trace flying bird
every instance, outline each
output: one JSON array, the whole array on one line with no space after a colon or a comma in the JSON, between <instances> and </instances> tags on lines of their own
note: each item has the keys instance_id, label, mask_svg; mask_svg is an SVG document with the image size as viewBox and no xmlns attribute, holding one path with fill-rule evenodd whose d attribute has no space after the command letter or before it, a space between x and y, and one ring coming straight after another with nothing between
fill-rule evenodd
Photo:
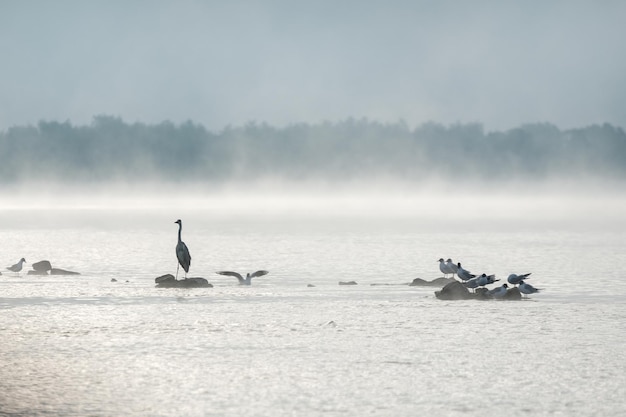
<instances>
[{"instance_id":1,"label":"flying bird","mask_svg":"<svg viewBox=\"0 0 626 417\"><path fill-rule=\"evenodd\" d=\"M265 275L269 273L269 271L263 270L259 270L251 274L247 273L245 278L240 274L236 272L228 271L221 271L217 272L217 274L236 277L238 280L240 285L251 285L251 279L255 277L259 277Z\"/></svg>"},{"instance_id":2,"label":"flying bird","mask_svg":"<svg viewBox=\"0 0 626 417\"><path fill-rule=\"evenodd\" d=\"M531 273L530 273L519 275L513 273L508 276L507 281L511 284L515 285L519 284L522 280L526 279Z\"/></svg>"},{"instance_id":3,"label":"flying bird","mask_svg":"<svg viewBox=\"0 0 626 417\"><path fill-rule=\"evenodd\" d=\"M178 275L179 267L182 266L185 272L185 278L186 280L186 275L189 270L190 265L191 261L191 257L188 249L185 243L181 239L182 226L182 222L180 219L175 222L179 225L178 234L178 242L176 246L176 254L178 261L177 271L176 276L176 281Z\"/></svg>"},{"instance_id":4,"label":"flying bird","mask_svg":"<svg viewBox=\"0 0 626 417\"><path fill-rule=\"evenodd\" d=\"M10 271L19 273L22 270L23 264L27 261L23 258L21 258L19 262L9 267L7 267L7 270L11 270Z\"/></svg>"}]
</instances>

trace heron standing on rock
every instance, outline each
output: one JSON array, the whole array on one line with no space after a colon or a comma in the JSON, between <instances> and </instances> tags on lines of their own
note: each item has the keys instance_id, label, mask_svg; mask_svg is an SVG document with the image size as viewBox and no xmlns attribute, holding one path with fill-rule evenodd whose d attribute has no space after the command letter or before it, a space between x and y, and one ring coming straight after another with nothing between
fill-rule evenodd
<instances>
[{"instance_id":1,"label":"heron standing on rock","mask_svg":"<svg viewBox=\"0 0 626 417\"><path fill-rule=\"evenodd\" d=\"M178 242L176 246L176 254L178 261L177 271L176 276L176 281L178 275L179 267L182 266L185 272L185 278L186 280L186 275L189 270L190 265L191 261L191 257L188 249L185 243L181 239L182 226L182 222L179 218L175 223L179 224L178 235Z\"/></svg>"}]
</instances>

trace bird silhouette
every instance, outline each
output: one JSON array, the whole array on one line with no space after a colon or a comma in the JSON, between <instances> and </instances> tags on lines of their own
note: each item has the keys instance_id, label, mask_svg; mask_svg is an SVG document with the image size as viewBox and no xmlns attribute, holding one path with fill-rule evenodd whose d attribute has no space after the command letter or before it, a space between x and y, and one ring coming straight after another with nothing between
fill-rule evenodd
<instances>
[{"instance_id":1,"label":"bird silhouette","mask_svg":"<svg viewBox=\"0 0 626 417\"><path fill-rule=\"evenodd\" d=\"M176 254L178 261L177 271L176 276L176 281L178 275L179 267L182 266L185 272L185 278L186 280L186 275L189 270L190 265L191 261L191 257L188 249L185 243L181 239L182 226L182 222L179 218L175 223L179 224L178 237L178 241L176 247Z\"/></svg>"},{"instance_id":2,"label":"bird silhouette","mask_svg":"<svg viewBox=\"0 0 626 417\"><path fill-rule=\"evenodd\" d=\"M255 277L259 277L265 275L269 273L269 271L263 270L259 270L251 274L247 273L245 278L240 274L236 272L230 271L221 271L217 272L217 274L236 277L238 280L240 285L251 285L251 279Z\"/></svg>"},{"instance_id":3,"label":"bird silhouette","mask_svg":"<svg viewBox=\"0 0 626 417\"><path fill-rule=\"evenodd\" d=\"M23 263L27 261L23 258L21 258L19 262L9 267L7 267L7 270L18 273L22 270L23 264Z\"/></svg>"}]
</instances>

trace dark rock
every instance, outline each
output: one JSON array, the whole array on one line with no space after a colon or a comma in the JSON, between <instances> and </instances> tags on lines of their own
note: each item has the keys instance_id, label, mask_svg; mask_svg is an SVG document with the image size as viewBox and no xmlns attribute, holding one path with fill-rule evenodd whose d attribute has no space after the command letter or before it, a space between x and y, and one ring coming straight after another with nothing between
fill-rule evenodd
<instances>
[{"instance_id":1,"label":"dark rock","mask_svg":"<svg viewBox=\"0 0 626 417\"><path fill-rule=\"evenodd\" d=\"M111 282L117 282L117 279L113 278L112 277Z\"/></svg>"},{"instance_id":2,"label":"dark rock","mask_svg":"<svg viewBox=\"0 0 626 417\"><path fill-rule=\"evenodd\" d=\"M315 285L311 284L307 284L307 287L315 287Z\"/></svg>"},{"instance_id":3,"label":"dark rock","mask_svg":"<svg viewBox=\"0 0 626 417\"><path fill-rule=\"evenodd\" d=\"M474 298L474 295L470 293L468 289L460 282L456 280L447 284L439 291L435 291L435 295L438 299L445 300L464 300Z\"/></svg>"},{"instance_id":4,"label":"dark rock","mask_svg":"<svg viewBox=\"0 0 626 417\"><path fill-rule=\"evenodd\" d=\"M506 294L501 298L504 300L521 300L522 298L521 293L517 287L513 287L508 289Z\"/></svg>"},{"instance_id":5,"label":"dark rock","mask_svg":"<svg viewBox=\"0 0 626 417\"><path fill-rule=\"evenodd\" d=\"M435 291L435 295L438 299L447 300L465 300L469 299L486 300L491 300L495 299L489 292L488 288L480 288L476 289L475 293L471 293L461 282L455 281L448 284L439 291ZM505 295L498 300L521 300L521 294L517 288L510 288Z\"/></svg>"},{"instance_id":6,"label":"dark rock","mask_svg":"<svg viewBox=\"0 0 626 417\"><path fill-rule=\"evenodd\" d=\"M489 294L489 289L482 287L484 288L477 288L474 294L474 297L477 299L481 299L483 300L490 299L494 298Z\"/></svg>"},{"instance_id":7,"label":"dark rock","mask_svg":"<svg viewBox=\"0 0 626 417\"><path fill-rule=\"evenodd\" d=\"M171 274L166 274L155 278L155 283L159 284L159 283L167 281L174 281L175 279L175 277Z\"/></svg>"},{"instance_id":8,"label":"dark rock","mask_svg":"<svg viewBox=\"0 0 626 417\"><path fill-rule=\"evenodd\" d=\"M58 268L52 268L50 271L50 275L80 275L80 273L66 270Z\"/></svg>"},{"instance_id":9,"label":"dark rock","mask_svg":"<svg viewBox=\"0 0 626 417\"><path fill-rule=\"evenodd\" d=\"M36 271L48 271L52 269L52 267L50 262L46 260L43 260L32 264L32 268Z\"/></svg>"},{"instance_id":10,"label":"dark rock","mask_svg":"<svg viewBox=\"0 0 626 417\"><path fill-rule=\"evenodd\" d=\"M341 281L340 280L339 285L357 285L357 282L355 281Z\"/></svg>"},{"instance_id":11,"label":"dark rock","mask_svg":"<svg viewBox=\"0 0 626 417\"><path fill-rule=\"evenodd\" d=\"M180 280L176 280L174 276L170 274L167 274L162 276L155 278L156 287L161 288L210 288L214 286L204 278L198 277L188 278Z\"/></svg>"},{"instance_id":12,"label":"dark rock","mask_svg":"<svg viewBox=\"0 0 626 417\"><path fill-rule=\"evenodd\" d=\"M29 270L27 273L27 275L48 275L48 272L45 270Z\"/></svg>"},{"instance_id":13,"label":"dark rock","mask_svg":"<svg viewBox=\"0 0 626 417\"><path fill-rule=\"evenodd\" d=\"M450 278L446 278L440 277L431 281L427 281L423 279L419 278L415 278L410 284L409 282L409 286L437 286L442 287L450 283L455 282L457 281L455 280Z\"/></svg>"}]
</instances>

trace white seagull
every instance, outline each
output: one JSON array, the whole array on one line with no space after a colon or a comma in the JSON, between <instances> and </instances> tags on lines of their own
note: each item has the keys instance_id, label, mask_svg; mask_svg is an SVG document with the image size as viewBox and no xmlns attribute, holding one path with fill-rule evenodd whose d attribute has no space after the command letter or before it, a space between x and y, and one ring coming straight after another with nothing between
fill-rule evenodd
<instances>
[{"instance_id":1,"label":"white seagull","mask_svg":"<svg viewBox=\"0 0 626 417\"><path fill-rule=\"evenodd\" d=\"M467 281L475 277L476 276L463 268L462 267L460 261L457 266L458 266L457 272L456 272L458 277L463 281Z\"/></svg>"},{"instance_id":2,"label":"white seagull","mask_svg":"<svg viewBox=\"0 0 626 417\"><path fill-rule=\"evenodd\" d=\"M456 273L458 269L457 265L452 262L452 259L448 258L446 261L446 265L452 273L453 275L456 274Z\"/></svg>"},{"instance_id":3,"label":"white seagull","mask_svg":"<svg viewBox=\"0 0 626 417\"><path fill-rule=\"evenodd\" d=\"M19 262L9 267L7 267L7 270L18 273L22 270L23 266L23 263L27 261L23 258L21 258Z\"/></svg>"},{"instance_id":4,"label":"white seagull","mask_svg":"<svg viewBox=\"0 0 626 417\"><path fill-rule=\"evenodd\" d=\"M540 289L538 289L529 284L526 284L523 280L519 282L519 284L518 288L521 293L527 295L535 293L540 291Z\"/></svg>"},{"instance_id":5,"label":"white seagull","mask_svg":"<svg viewBox=\"0 0 626 417\"><path fill-rule=\"evenodd\" d=\"M464 282L463 283L464 286L469 289L474 289L479 287L478 281L477 278L473 278L469 280Z\"/></svg>"},{"instance_id":6,"label":"white seagull","mask_svg":"<svg viewBox=\"0 0 626 417\"><path fill-rule=\"evenodd\" d=\"M529 273L518 275L513 273L509 275L507 279L508 283L515 285L519 284L522 280L526 279L531 273Z\"/></svg>"},{"instance_id":7,"label":"white seagull","mask_svg":"<svg viewBox=\"0 0 626 417\"><path fill-rule=\"evenodd\" d=\"M446 278L447 275L450 274L454 275L455 271L454 271L450 268L449 267L441 257L438 261L439 263L439 267L440 271L444 274L444 278Z\"/></svg>"},{"instance_id":8,"label":"white seagull","mask_svg":"<svg viewBox=\"0 0 626 417\"><path fill-rule=\"evenodd\" d=\"M221 271L217 272L217 274L236 277L238 280L240 285L251 285L251 279L255 277L259 277L265 275L269 273L269 271L264 270L260 270L251 274L247 273L245 278L240 274L236 272L230 271Z\"/></svg>"},{"instance_id":9,"label":"white seagull","mask_svg":"<svg viewBox=\"0 0 626 417\"><path fill-rule=\"evenodd\" d=\"M500 298L504 297L505 294L506 296L508 286L507 284L503 284L503 285L494 289L489 292L494 298Z\"/></svg>"},{"instance_id":10,"label":"white seagull","mask_svg":"<svg viewBox=\"0 0 626 417\"><path fill-rule=\"evenodd\" d=\"M493 284L500 279L495 279L495 274L489 275L484 274L486 273L482 273L477 279L478 286L484 286L489 284Z\"/></svg>"}]
</instances>

